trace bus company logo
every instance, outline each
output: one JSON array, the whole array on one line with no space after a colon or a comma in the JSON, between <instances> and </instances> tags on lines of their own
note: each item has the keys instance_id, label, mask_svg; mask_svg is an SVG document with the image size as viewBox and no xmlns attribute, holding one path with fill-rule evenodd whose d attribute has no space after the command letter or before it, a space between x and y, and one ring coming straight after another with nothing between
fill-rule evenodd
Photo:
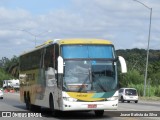
<instances>
[{"instance_id":1,"label":"bus company logo","mask_svg":"<svg viewBox=\"0 0 160 120\"><path fill-rule=\"evenodd\" d=\"M2 117L12 117L11 114L12 116L11 112L2 112Z\"/></svg>"},{"instance_id":2,"label":"bus company logo","mask_svg":"<svg viewBox=\"0 0 160 120\"><path fill-rule=\"evenodd\" d=\"M87 95L85 94L77 94L77 97L87 97Z\"/></svg>"}]
</instances>

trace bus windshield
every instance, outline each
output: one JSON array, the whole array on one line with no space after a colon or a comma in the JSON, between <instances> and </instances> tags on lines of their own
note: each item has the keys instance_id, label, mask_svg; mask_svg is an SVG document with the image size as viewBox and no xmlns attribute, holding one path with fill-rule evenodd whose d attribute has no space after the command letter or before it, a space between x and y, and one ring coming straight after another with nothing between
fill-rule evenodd
<instances>
[{"instance_id":1,"label":"bus windshield","mask_svg":"<svg viewBox=\"0 0 160 120\"><path fill-rule=\"evenodd\" d=\"M105 92L113 90L115 90L117 85L117 81L115 75L116 77L115 67L112 61L104 61L96 60L98 61L92 60L68 60L66 61L65 62L65 67L63 85L63 90L67 91L84 92L94 91L97 92Z\"/></svg>"},{"instance_id":2,"label":"bus windshield","mask_svg":"<svg viewBox=\"0 0 160 120\"><path fill-rule=\"evenodd\" d=\"M62 46L62 56L64 59L64 73L63 86L63 90L67 91L86 92L94 91L97 92L105 92L113 90L115 90L117 85L116 73L116 69L113 60L115 58L114 54L114 50L112 45L66 45Z\"/></svg>"},{"instance_id":3,"label":"bus windshield","mask_svg":"<svg viewBox=\"0 0 160 120\"><path fill-rule=\"evenodd\" d=\"M113 47L112 45L66 45L62 46L62 55L64 59L82 58L102 58L100 59L104 58L111 59L115 57Z\"/></svg>"},{"instance_id":4,"label":"bus windshield","mask_svg":"<svg viewBox=\"0 0 160 120\"><path fill-rule=\"evenodd\" d=\"M66 45L62 46L62 55L64 59L64 73L63 86L63 90L67 91L86 92L92 91L99 92L105 92L109 91L114 90L117 88L116 67L113 61L114 57L114 50L112 45Z\"/></svg>"}]
</instances>

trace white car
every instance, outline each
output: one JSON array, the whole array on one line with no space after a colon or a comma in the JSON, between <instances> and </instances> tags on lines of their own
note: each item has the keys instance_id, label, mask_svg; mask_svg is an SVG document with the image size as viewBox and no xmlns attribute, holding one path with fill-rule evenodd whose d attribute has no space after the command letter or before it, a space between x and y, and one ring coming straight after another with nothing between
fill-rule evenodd
<instances>
[{"instance_id":1,"label":"white car","mask_svg":"<svg viewBox=\"0 0 160 120\"><path fill-rule=\"evenodd\" d=\"M3 99L3 92L4 91L0 90L0 99Z\"/></svg>"},{"instance_id":2,"label":"white car","mask_svg":"<svg viewBox=\"0 0 160 120\"><path fill-rule=\"evenodd\" d=\"M119 100L122 102L127 101L129 103L131 101L135 101L133 102L138 103L138 94L136 89L134 88L122 88L120 89L119 90Z\"/></svg>"}]
</instances>

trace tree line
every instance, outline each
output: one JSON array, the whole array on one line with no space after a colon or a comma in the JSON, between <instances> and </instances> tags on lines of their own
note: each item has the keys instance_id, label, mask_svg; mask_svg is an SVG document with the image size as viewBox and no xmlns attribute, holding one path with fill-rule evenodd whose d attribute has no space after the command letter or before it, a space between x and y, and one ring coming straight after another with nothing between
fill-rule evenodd
<instances>
[{"instance_id":1,"label":"tree line","mask_svg":"<svg viewBox=\"0 0 160 120\"><path fill-rule=\"evenodd\" d=\"M127 74L123 75L119 75L119 79L120 87L134 87L138 89L139 95L143 95L144 84L144 80L146 65L146 59L147 53L145 49L141 49L133 48L135 49L130 49L122 50L124 49L118 50L116 51L118 56L120 56L119 55L124 57L127 63L127 67L128 71ZM148 74L146 82L147 88L146 90L147 96L156 96L160 97L160 50L150 50L149 53L149 57L148 62L149 60L148 69Z\"/></svg>"},{"instance_id":2,"label":"tree line","mask_svg":"<svg viewBox=\"0 0 160 120\"><path fill-rule=\"evenodd\" d=\"M145 49L141 49L136 48L132 49L122 49L116 50L117 56L122 56L125 58L127 65L128 72L125 74L120 74L119 72L119 78L118 76L119 82L119 87L133 87L137 88L140 96L144 95L143 94L144 84L144 79L146 63L146 51ZM150 50L149 53L148 75L147 80L147 95L150 96L159 96L160 98L160 50ZM18 79L19 73L19 67L18 69L19 63L19 59L17 56L13 56L11 59L4 57L0 59L0 87L2 84L2 80L9 79L14 79L12 78Z\"/></svg>"},{"instance_id":3,"label":"tree line","mask_svg":"<svg viewBox=\"0 0 160 120\"><path fill-rule=\"evenodd\" d=\"M2 87L3 80L7 80L15 78L16 79L18 79L19 73L19 67L18 69L19 65L19 60L17 56L14 56L10 59L6 57L2 57L0 60L0 87Z\"/></svg>"}]
</instances>

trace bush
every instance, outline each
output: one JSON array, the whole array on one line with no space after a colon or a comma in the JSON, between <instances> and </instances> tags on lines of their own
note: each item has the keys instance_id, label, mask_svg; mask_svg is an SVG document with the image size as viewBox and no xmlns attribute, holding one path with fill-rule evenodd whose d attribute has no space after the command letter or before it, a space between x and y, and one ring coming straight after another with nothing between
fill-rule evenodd
<instances>
[{"instance_id":1,"label":"bush","mask_svg":"<svg viewBox=\"0 0 160 120\"><path fill-rule=\"evenodd\" d=\"M144 76L140 74L140 72L136 70L131 70L133 71L129 71L124 75L120 75L119 77L119 81L121 86L124 87L128 86L132 84L137 85L145 83L144 82Z\"/></svg>"},{"instance_id":2,"label":"bush","mask_svg":"<svg viewBox=\"0 0 160 120\"><path fill-rule=\"evenodd\" d=\"M12 79L13 77L5 72L4 70L0 68L0 87L2 87L3 81L4 80Z\"/></svg>"},{"instance_id":3,"label":"bush","mask_svg":"<svg viewBox=\"0 0 160 120\"><path fill-rule=\"evenodd\" d=\"M132 84L131 84L127 87L129 87L137 89L138 94L139 96L143 96L144 86L143 84L138 84L136 85Z\"/></svg>"},{"instance_id":4,"label":"bush","mask_svg":"<svg viewBox=\"0 0 160 120\"><path fill-rule=\"evenodd\" d=\"M160 85L157 87L156 88L155 93L157 97L160 97Z\"/></svg>"},{"instance_id":5,"label":"bush","mask_svg":"<svg viewBox=\"0 0 160 120\"><path fill-rule=\"evenodd\" d=\"M160 84L157 88L157 86L148 86L150 87L146 86L146 96L151 97L155 96L160 97ZM144 90L144 85L143 84L139 84L135 85L134 84L131 84L127 86L129 87L136 88L139 96L143 96Z\"/></svg>"}]
</instances>

